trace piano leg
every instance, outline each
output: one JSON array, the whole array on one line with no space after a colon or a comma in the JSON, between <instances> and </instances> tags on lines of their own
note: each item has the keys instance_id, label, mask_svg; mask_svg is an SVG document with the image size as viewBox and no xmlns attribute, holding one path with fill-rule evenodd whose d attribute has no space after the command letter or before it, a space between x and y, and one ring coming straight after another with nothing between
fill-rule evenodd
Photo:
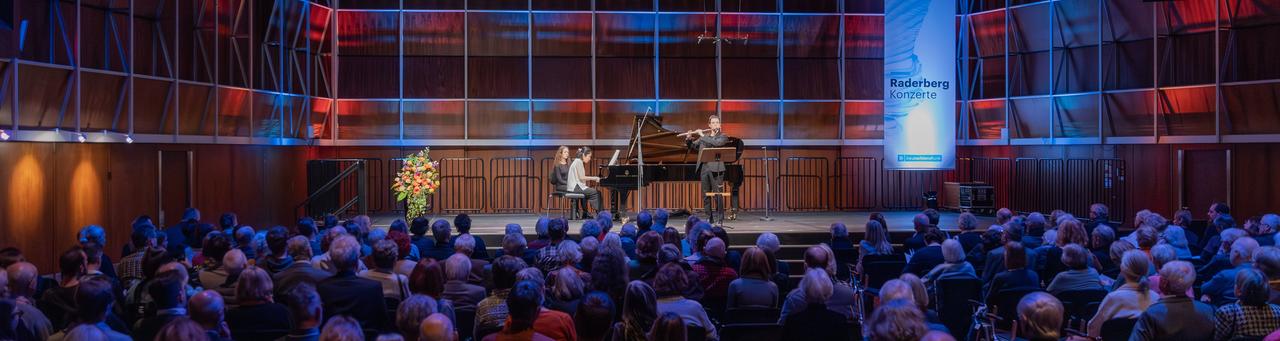
<instances>
[{"instance_id":1,"label":"piano leg","mask_svg":"<svg viewBox=\"0 0 1280 341\"><path fill-rule=\"evenodd\" d=\"M730 183L731 188L730 207L729 213L727 217L728 220L736 220L736 213L740 208L740 195L741 183Z\"/></svg>"},{"instance_id":2,"label":"piano leg","mask_svg":"<svg viewBox=\"0 0 1280 341\"><path fill-rule=\"evenodd\" d=\"M625 205L626 205L630 191L628 190L612 190L610 193L610 211L615 221L620 221L627 213Z\"/></svg>"}]
</instances>

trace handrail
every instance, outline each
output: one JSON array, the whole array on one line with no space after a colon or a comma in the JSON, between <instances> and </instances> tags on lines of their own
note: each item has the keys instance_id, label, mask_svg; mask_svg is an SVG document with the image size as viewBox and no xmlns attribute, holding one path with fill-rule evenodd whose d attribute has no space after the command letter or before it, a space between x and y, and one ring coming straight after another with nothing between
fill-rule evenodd
<instances>
[{"instance_id":1,"label":"handrail","mask_svg":"<svg viewBox=\"0 0 1280 341\"><path fill-rule=\"evenodd\" d=\"M313 192L305 199L295 207L295 215L300 210L306 207L319 196L328 192L354 173L357 174L357 192L356 196L334 211L325 213L332 214L336 214L340 212L344 212L358 202L359 204L359 211L361 215L368 214L367 185L367 160L363 159L324 159L315 161L336 162L351 162L352 165L343 170L332 179Z\"/></svg>"}]
</instances>

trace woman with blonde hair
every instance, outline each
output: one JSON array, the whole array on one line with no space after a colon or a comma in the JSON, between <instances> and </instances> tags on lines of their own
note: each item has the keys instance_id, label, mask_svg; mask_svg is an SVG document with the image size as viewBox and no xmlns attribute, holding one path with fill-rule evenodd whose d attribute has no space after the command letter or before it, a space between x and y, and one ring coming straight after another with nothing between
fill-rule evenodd
<instances>
[{"instance_id":1,"label":"woman with blonde hair","mask_svg":"<svg viewBox=\"0 0 1280 341\"><path fill-rule=\"evenodd\" d=\"M1144 252L1133 249L1124 252L1120 259L1120 275L1123 279L1124 284L1105 296L1093 318L1089 321L1087 327L1089 336L1096 337L1100 336L1102 326L1107 320L1119 318L1136 318L1144 312L1149 306L1157 301L1160 297L1148 286L1147 274L1152 265Z\"/></svg>"}]
</instances>

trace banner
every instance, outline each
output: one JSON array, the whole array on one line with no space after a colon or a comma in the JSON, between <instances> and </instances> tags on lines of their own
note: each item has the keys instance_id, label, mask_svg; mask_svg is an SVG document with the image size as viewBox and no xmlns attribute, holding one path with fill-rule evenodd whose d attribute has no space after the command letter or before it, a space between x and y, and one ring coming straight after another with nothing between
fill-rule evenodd
<instances>
[{"instance_id":1,"label":"banner","mask_svg":"<svg viewBox=\"0 0 1280 341\"><path fill-rule=\"evenodd\" d=\"M955 125L956 5L955 0L886 0L884 22L884 165L886 169L955 169Z\"/></svg>"}]
</instances>

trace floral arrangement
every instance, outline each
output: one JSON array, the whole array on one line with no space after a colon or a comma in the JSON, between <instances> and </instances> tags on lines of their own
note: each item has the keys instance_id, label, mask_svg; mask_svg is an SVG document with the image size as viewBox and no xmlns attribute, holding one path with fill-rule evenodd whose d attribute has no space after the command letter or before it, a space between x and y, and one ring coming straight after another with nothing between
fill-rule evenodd
<instances>
[{"instance_id":1,"label":"floral arrangement","mask_svg":"<svg viewBox=\"0 0 1280 341\"><path fill-rule=\"evenodd\" d=\"M421 151L405 156L402 168L394 180L391 188L396 192L397 200L407 201L406 218L411 219L425 215L427 208L427 197L435 193L440 184L438 168L438 162L432 161L429 157L430 148L426 148Z\"/></svg>"}]
</instances>

